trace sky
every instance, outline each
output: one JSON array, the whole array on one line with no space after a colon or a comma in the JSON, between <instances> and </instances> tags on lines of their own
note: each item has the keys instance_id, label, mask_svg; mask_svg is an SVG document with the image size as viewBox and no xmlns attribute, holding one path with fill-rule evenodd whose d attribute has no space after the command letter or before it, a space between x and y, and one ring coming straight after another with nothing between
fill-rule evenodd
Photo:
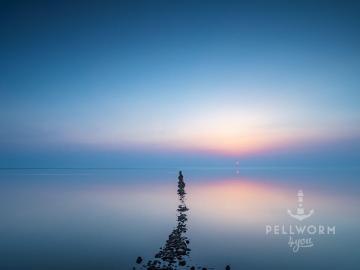
<instances>
[{"instance_id":1,"label":"sky","mask_svg":"<svg viewBox=\"0 0 360 270\"><path fill-rule=\"evenodd\" d=\"M300 165L318 164L330 166L337 165L360 165L360 5L352 1L108 1L80 1L76 3L63 1L0 1L0 168L35 167L131 167L196 165L231 166L237 161L242 165Z\"/></svg>"}]
</instances>

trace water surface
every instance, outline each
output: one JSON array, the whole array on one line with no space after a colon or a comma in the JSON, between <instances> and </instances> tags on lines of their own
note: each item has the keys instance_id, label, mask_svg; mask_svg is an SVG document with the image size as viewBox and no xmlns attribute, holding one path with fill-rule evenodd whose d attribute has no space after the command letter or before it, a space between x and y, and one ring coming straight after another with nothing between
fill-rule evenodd
<instances>
[{"instance_id":1,"label":"water surface","mask_svg":"<svg viewBox=\"0 0 360 270\"><path fill-rule=\"evenodd\" d=\"M263 168L190 168L183 170L186 185L186 204L189 208L187 225L190 251L188 264L205 266L210 268L223 269L228 263L235 269L358 269L359 261L358 251L360 219L359 215L360 197L359 171L355 169ZM0 170L0 269L132 269L137 257L152 258L164 244L176 224L178 202L177 191L177 169L26 169L22 170ZM313 237L314 244L313 248L304 248L295 253L288 246L288 236L265 235L265 224L298 224L286 213L287 209L296 210L298 189L304 190L304 208L315 210L315 214L301 224L327 224L336 226L336 234L325 236L317 235Z\"/></svg>"}]
</instances>

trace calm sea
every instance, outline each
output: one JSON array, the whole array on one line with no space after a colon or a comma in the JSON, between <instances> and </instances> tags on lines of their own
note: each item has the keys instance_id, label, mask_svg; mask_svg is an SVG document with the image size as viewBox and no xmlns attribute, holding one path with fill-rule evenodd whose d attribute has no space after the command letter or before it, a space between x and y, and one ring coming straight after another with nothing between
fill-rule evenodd
<instances>
[{"instance_id":1,"label":"calm sea","mask_svg":"<svg viewBox=\"0 0 360 270\"><path fill-rule=\"evenodd\" d=\"M187 227L187 234L191 251L186 265L198 265L223 270L228 263L234 269L360 269L359 243L360 214L360 171L356 169L282 168L182 168L186 185ZM177 209L179 202L176 194L178 169L21 169L17 170L0 170L0 269L40 270L45 269L132 269L139 255L145 260L152 259L177 224ZM290 234L266 234L266 225L284 225L287 231L289 225L323 225L336 226L336 233L328 235L315 234L298 236L292 238L311 238L312 246L300 248L297 253L288 245ZM313 208L314 214L302 222L288 215L288 209L295 214L299 205L297 192L303 190L303 207L306 215Z\"/></svg>"}]
</instances>

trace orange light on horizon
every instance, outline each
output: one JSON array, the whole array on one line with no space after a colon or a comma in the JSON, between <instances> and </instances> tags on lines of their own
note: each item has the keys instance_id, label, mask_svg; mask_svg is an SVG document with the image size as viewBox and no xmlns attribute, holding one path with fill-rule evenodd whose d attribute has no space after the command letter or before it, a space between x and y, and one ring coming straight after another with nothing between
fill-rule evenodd
<instances>
[{"instance_id":1,"label":"orange light on horizon","mask_svg":"<svg viewBox=\"0 0 360 270\"><path fill-rule=\"evenodd\" d=\"M189 190L189 203L193 212L202 212L198 215L210 220L214 218L226 223L233 224L241 223L244 224L250 224L257 223L261 221L268 222L277 218L276 212L273 210L280 205L292 205L295 196L290 192L284 192L285 187L275 187L266 184L244 179L240 180L229 179L212 183L200 184L194 184Z\"/></svg>"}]
</instances>

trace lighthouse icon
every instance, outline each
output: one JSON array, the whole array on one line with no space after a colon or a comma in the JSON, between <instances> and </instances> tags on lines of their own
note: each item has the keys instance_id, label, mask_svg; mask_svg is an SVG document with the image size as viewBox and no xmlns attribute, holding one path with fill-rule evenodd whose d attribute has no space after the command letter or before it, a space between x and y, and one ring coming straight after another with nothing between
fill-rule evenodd
<instances>
[{"instance_id":1,"label":"lighthouse icon","mask_svg":"<svg viewBox=\"0 0 360 270\"><path fill-rule=\"evenodd\" d=\"M304 194L302 190L299 190L297 194L298 200L298 205L297 209L296 214L293 214L288 208L287 212L290 216L300 221L304 220L308 218L312 215L313 215L314 211L313 209L308 212L310 213L306 214L305 215L305 211L303 207L303 200Z\"/></svg>"}]
</instances>

